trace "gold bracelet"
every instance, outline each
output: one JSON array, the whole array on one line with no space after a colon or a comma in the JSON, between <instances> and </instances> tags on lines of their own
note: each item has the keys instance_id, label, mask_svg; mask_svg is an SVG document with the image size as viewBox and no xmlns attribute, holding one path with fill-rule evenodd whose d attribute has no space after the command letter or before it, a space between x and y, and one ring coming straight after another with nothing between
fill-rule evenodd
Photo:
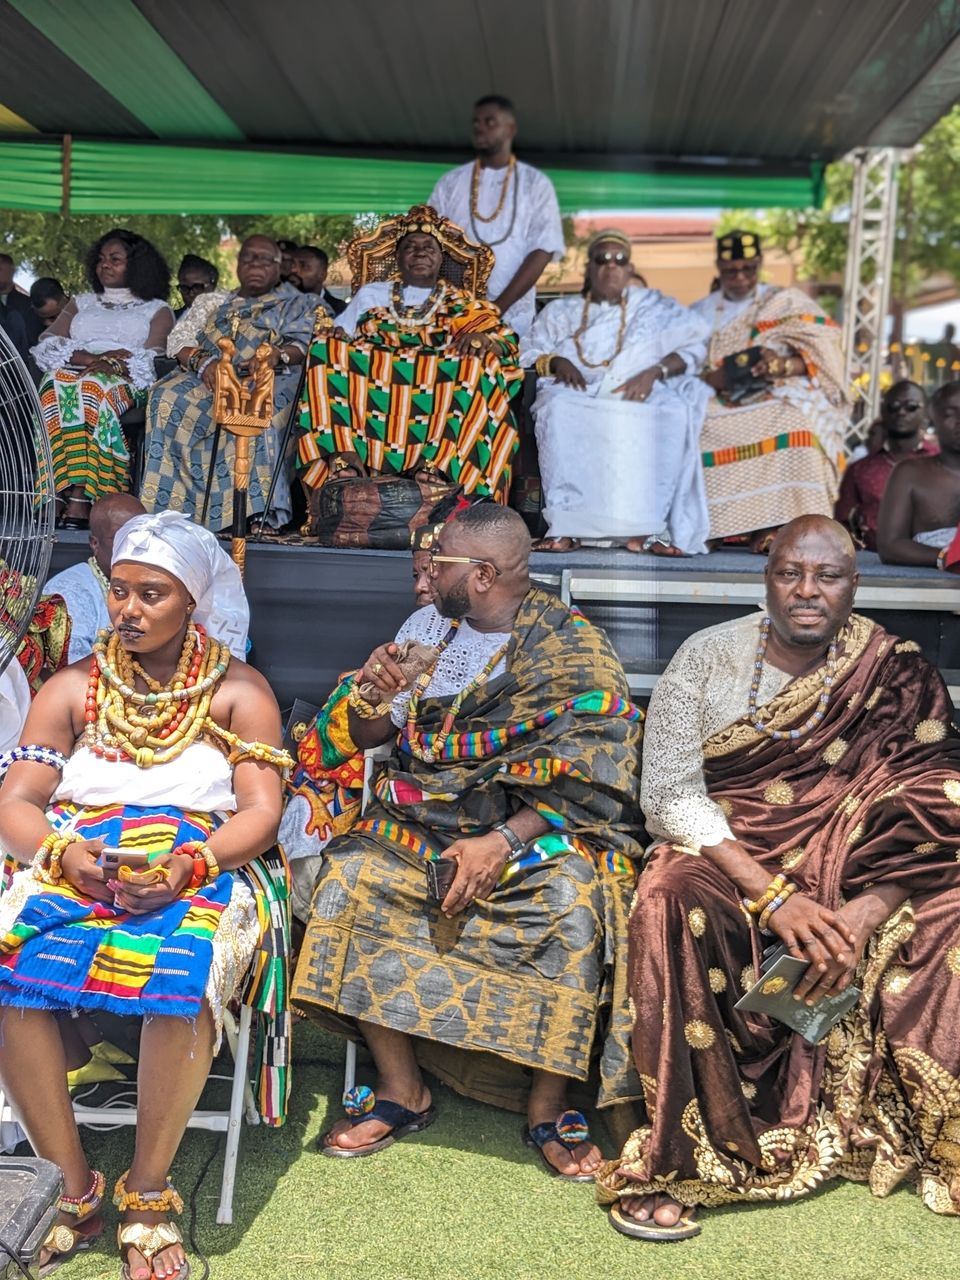
<instances>
[{"instance_id":1,"label":"gold bracelet","mask_svg":"<svg viewBox=\"0 0 960 1280\"><path fill-rule=\"evenodd\" d=\"M215 856L206 843L202 843L197 849L197 853L203 857L207 867L209 880L216 880L220 874L220 868Z\"/></svg>"},{"instance_id":2,"label":"gold bracelet","mask_svg":"<svg viewBox=\"0 0 960 1280\"><path fill-rule=\"evenodd\" d=\"M368 720L381 719L386 712L379 704L375 707L371 704L360 694L359 687L354 679L347 697L348 704L356 713L362 719Z\"/></svg>"},{"instance_id":3,"label":"gold bracelet","mask_svg":"<svg viewBox=\"0 0 960 1280\"><path fill-rule=\"evenodd\" d=\"M538 357L535 362L535 371L538 377L542 377L551 376L551 364L555 354L549 353Z\"/></svg>"},{"instance_id":4,"label":"gold bracelet","mask_svg":"<svg viewBox=\"0 0 960 1280\"><path fill-rule=\"evenodd\" d=\"M41 843L33 860L32 866L34 878L49 885L56 885L63 879L62 858L65 851L74 841L74 835L65 835L55 832L50 832Z\"/></svg>"},{"instance_id":5,"label":"gold bracelet","mask_svg":"<svg viewBox=\"0 0 960 1280\"><path fill-rule=\"evenodd\" d=\"M755 902L744 897L742 901L744 906L751 915L760 915L765 909L783 890L787 884L786 876L778 874L760 897Z\"/></svg>"},{"instance_id":6,"label":"gold bracelet","mask_svg":"<svg viewBox=\"0 0 960 1280\"><path fill-rule=\"evenodd\" d=\"M936 563L937 570L941 571L945 571L946 556L949 550L949 546L941 549L938 553Z\"/></svg>"},{"instance_id":7,"label":"gold bracelet","mask_svg":"<svg viewBox=\"0 0 960 1280\"><path fill-rule=\"evenodd\" d=\"M758 927L761 931L765 931L772 916L797 890L797 885L789 882L773 899L766 907L759 917L758 922Z\"/></svg>"}]
</instances>

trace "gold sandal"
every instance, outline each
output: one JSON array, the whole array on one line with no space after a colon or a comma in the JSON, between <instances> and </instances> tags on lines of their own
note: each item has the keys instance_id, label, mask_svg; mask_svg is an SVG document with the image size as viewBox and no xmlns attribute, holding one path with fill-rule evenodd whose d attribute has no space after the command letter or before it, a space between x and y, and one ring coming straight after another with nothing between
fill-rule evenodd
<instances>
[{"instance_id":1,"label":"gold sandal","mask_svg":"<svg viewBox=\"0 0 960 1280\"><path fill-rule=\"evenodd\" d=\"M77 1226L58 1223L51 1227L41 1246L41 1250L49 1250L51 1255L39 1270L39 1276L44 1280L78 1253L89 1250L103 1234L104 1223L99 1211L102 1203L105 1187L104 1174L93 1170L91 1188L79 1198L61 1197L57 1206L59 1211L76 1217ZM86 1223L87 1230L80 1229Z\"/></svg>"},{"instance_id":2,"label":"gold sandal","mask_svg":"<svg viewBox=\"0 0 960 1280\"><path fill-rule=\"evenodd\" d=\"M122 1251L135 1250L141 1254L153 1273L153 1258L159 1253L176 1244L183 1245L183 1236L176 1224L169 1222L153 1223L129 1222L119 1224L117 1231L118 1248ZM182 1213L184 1207L182 1199L168 1177L162 1191L126 1191L127 1170L118 1180L115 1187L113 1202L120 1212ZM170 1280L187 1280L191 1272L189 1261L185 1259L180 1269ZM125 1259L121 1271L121 1280L132 1280L129 1261Z\"/></svg>"}]
</instances>

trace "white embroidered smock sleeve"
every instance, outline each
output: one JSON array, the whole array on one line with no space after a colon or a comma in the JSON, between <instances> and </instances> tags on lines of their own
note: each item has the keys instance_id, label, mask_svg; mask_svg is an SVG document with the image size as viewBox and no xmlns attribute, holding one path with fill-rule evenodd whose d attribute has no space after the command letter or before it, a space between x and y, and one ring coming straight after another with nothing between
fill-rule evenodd
<instances>
[{"instance_id":1,"label":"white embroidered smock sleeve","mask_svg":"<svg viewBox=\"0 0 960 1280\"><path fill-rule=\"evenodd\" d=\"M746 714L761 616L760 612L701 631L685 642L671 661L653 691L645 723L641 785L641 805L650 834L698 849L736 838L721 807L709 798L704 773L704 744L708 739ZM790 677L766 663L758 695L760 707L776 695Z\"/></svg>"}]
</instances>

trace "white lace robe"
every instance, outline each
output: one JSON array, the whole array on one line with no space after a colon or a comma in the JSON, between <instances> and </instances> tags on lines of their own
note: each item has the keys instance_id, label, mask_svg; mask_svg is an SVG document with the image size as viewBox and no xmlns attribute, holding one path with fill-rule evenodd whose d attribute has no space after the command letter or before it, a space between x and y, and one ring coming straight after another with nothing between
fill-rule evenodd
<instances>
[{"instance_id":1,"label":"white lace robe","mask_svg":"<svg viewBox=\"0 0 960 1280\"><path fill-rule=\"evenodd\" d=\"M155 381L154 356L162 353L167 333L173 322L173 315L167 303L160 300L140 301L126 290L106 289L102 295L91 293L78 294L66 308L32 351L36 363L46 373L69 365L73 351L84 350L97 354L112 350L128 350L131 354L126 360L129 376L126 380L137 390L147 390Z\"/></svg>"},{"instance_id":2,"label":"white lace robe","mask_svg":"<svg viewBox=\"0 0 960 1280\"><path fill-rule=\"evenodd\" d=\"M709 798L704 777L704 742L746 714L763 613L759 612L703 630L688 639L678 650L654 688L645 720L641 782L641 804L649 834L698 848L734 838L722 808ZM774 698L792 677L765 662L757 699L760 708Z\"/></svg>"}]
</instances>

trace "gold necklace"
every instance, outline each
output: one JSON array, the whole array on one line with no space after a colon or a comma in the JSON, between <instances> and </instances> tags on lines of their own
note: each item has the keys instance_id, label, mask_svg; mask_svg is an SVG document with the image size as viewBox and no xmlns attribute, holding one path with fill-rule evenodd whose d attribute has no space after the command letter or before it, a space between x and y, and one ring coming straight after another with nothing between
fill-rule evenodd
<instances>
[{"instance_id":1,"label":"gold necklace","mask_svg":"<svg viewBox=\"0 0 960 1280\"><path fill-rule=\"evenodd\" d=\"M574 334L573 339L578 359L581 365L591 369L608 367L622 351L627 321L627 291L623 290L619 301L620 309L620 318L616 346L612 355L607 359L597 362L590 362L583 353L580 339L588 327L588 322L590 299L588 294L584 296L584 302L580 326Z\"/></svg>"},{"instance_id":2,"label":"gold necklace","mask_svg":"<svg viewBox=\"0 0 960 1280\"><path fill-rule=\"evenodd\" d=\"M515 168L515 157L511 154L502 183L498 203L492 214L487 216L480 213L478 206L480 180L482 171L479 159L475 159L471 185L470 211L472 218L484 223L492 223L499 217L503 210L510 184Z\"/></svg>"}]
</instances>

